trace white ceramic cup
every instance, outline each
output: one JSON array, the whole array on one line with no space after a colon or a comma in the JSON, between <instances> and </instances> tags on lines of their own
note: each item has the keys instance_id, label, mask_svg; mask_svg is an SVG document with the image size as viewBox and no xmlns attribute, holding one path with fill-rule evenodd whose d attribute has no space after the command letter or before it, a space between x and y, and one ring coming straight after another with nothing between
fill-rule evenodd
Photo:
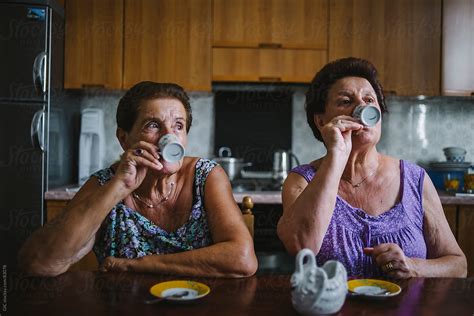
<instances>
[{"instance_id":1,"label":"white ceramic cup","mask_svg":"<svg viewBox=\"0 0 474 316\"><path fill-rule=\"evenodd\" d=\"M381 114L378 108L374 106L370 105L358 105L354 110L352 116L357 119L364 125L370 127L375 126L381 118Z\"/></svg>"},{"instance_id":2,"label":"white ceramic cup","mask_svg":"<svg viewBox=\"0 0 474 316\"><path fill-rule=\"evenodd\" d=\"M184 146L180 142L177 136L173 134L166 134L159 139L158 146L160 150L161 155L165 161L170 162L176 162L180 160L184 157L185 151Z\"/></svg>"}]
</instances>

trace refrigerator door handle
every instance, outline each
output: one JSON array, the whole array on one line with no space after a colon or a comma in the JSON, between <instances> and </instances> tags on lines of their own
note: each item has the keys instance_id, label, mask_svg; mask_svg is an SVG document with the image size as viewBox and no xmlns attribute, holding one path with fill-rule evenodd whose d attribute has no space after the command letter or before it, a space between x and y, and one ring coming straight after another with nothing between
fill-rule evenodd
<instances>
[{"instance_id":1,"label":"refrigerator door handle","mask_svg":"<svg viewBox=\"0 0 474 316\"><path fill-rule=\"evenodd\" d=\"M43 132L44 124L45 111L43 110L39 110L34 114L31 125L30 132L33 148L38 148L42 151L44 152L45 151L44 146L44 136Z\"/></svg>"},{"instance_id":2,"label":"refrigerator door handle","mask_svg":"<svg viewBox=\"0 0 474 316\"><path fill-rule=\"evenodd\" d=\"M46 64L47 56L46 52L40 52L36 57L34 61L33 70L33 82L36 92L38 95L42 95L46 93L46 68L47 70Z\"/></svg>"}]
</instances>

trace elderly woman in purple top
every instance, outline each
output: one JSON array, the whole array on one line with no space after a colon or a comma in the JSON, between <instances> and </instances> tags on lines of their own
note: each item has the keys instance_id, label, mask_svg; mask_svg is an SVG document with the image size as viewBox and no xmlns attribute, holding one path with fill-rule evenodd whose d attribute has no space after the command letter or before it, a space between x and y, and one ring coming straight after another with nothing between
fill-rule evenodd
<instances>
[{"instance_id":1,"label":"elderly woman in purple top","mask_svg":"<svg viewBox=\"0 0 474 316\"><path fill-rule=\"evenodd\" d=\"M308 164L295 167L284 183L282 195L284 212L278 224L278 234L288 252L294 255L303 248L311 248L317 255L318 265L332 259L343 263L351 277L390 277L394 278L427 277L465 277L467 273L467 262L451 231L446 219L437 193L431 181L423 169L409 162L380 154L376 148L381 136L381 120L373 127L364 126L351 116L355 106L371 104L379 108L382 113L388 112L375 67L370 62L354 58L345 58L327 64L314 78L306 96L306 110L307 120L316 138L324 143L328 154Z\"/></svg>"}]
</instances>

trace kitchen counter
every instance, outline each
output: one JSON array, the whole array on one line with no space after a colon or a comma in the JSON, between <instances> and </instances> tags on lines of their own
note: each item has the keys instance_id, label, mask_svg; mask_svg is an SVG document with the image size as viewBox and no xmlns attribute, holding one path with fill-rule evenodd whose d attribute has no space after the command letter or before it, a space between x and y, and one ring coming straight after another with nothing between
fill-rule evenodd
<instances>
[{"instance_id":1,"label":"kitchen counter","mask_svg":"<svg viewBox=\"0 0 474 316\"><path fill-rule=\"evenodd\" d=\"M236 202L240 203L244 196L250 196L254 204L281 204L281 191L249 191L247 192L234 192L233 195ZM71 200L77 192L77 187L70 187L62 187L54 189L48 190L45 194L45 200Z\"/></svg>"},{"instance_id":2,"label":"kitchen counter","mask_svg":"<svg viewBox=\"0 0 474 316\"><path fill-rule=\"evenodd\" d=\"M446 191L438 191L438 194L443 205L474 205L474 194L473 194L469 196L454 196L453 194L445 192Z\"/></svg>"},{"instance_id":3,"label":"kitchen counter","mask_svg":"<svg viewBox=\"0 0 474 316\"><path fill-rule=\"evenodd\" d=\"M281 204L281 191L248 191L246 192L234 192L233 195L236 202L241 203L243 196L250 196L255 204ZM438 191L442 205L474 205L474 195L468 196L455 196L443 191ZM45 200L69 200L73 198L77 190L77 187L60 187L60 188L49 190L45 194Z\"/></svg>"}]
</instances>

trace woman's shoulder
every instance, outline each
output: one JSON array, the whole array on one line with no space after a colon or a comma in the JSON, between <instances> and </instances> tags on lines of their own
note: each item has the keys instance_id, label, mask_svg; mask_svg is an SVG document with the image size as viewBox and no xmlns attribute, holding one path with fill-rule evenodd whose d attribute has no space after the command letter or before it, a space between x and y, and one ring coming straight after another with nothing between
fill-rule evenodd
<instances>
[{"instance_id":1,"label":"woman's shoulder","mask_svg":"<svg viewBox=\"0 0 474 316\"><path fill-rule=\"evenodd\" d=\"M185 175L195 179L199 183L205 181L205 180L209 174L218 164L214 161L210 159L198 157L185 157L182 170Z\"/></svg>"},{"instance_id":2,"label":"woman's shoulder","mask_svg":"<svg viewBox=\"0 0 474 316\"><path fill-rule=\"evenodd\" d=\"M184 158L183 167L191 172L194 172L194 170L207 169L211 168L210 169L214 168L217 164L216 162L210 159L198 157L192 157L188 156Z\"/></svg>"},{"instance_id":3,"label":"woman's shoulder","mask_svg":"<svg viewBox=\"0 0 474 316\"><path fill-rule=\"evenodd\" d=\"M308 182L310 182L314 176L319 165L318 159L314 161L307 164L302 164L297 166L290 170L290 174L291 173L297 174L301 176Z\"/></svg>"}]
</instances>

